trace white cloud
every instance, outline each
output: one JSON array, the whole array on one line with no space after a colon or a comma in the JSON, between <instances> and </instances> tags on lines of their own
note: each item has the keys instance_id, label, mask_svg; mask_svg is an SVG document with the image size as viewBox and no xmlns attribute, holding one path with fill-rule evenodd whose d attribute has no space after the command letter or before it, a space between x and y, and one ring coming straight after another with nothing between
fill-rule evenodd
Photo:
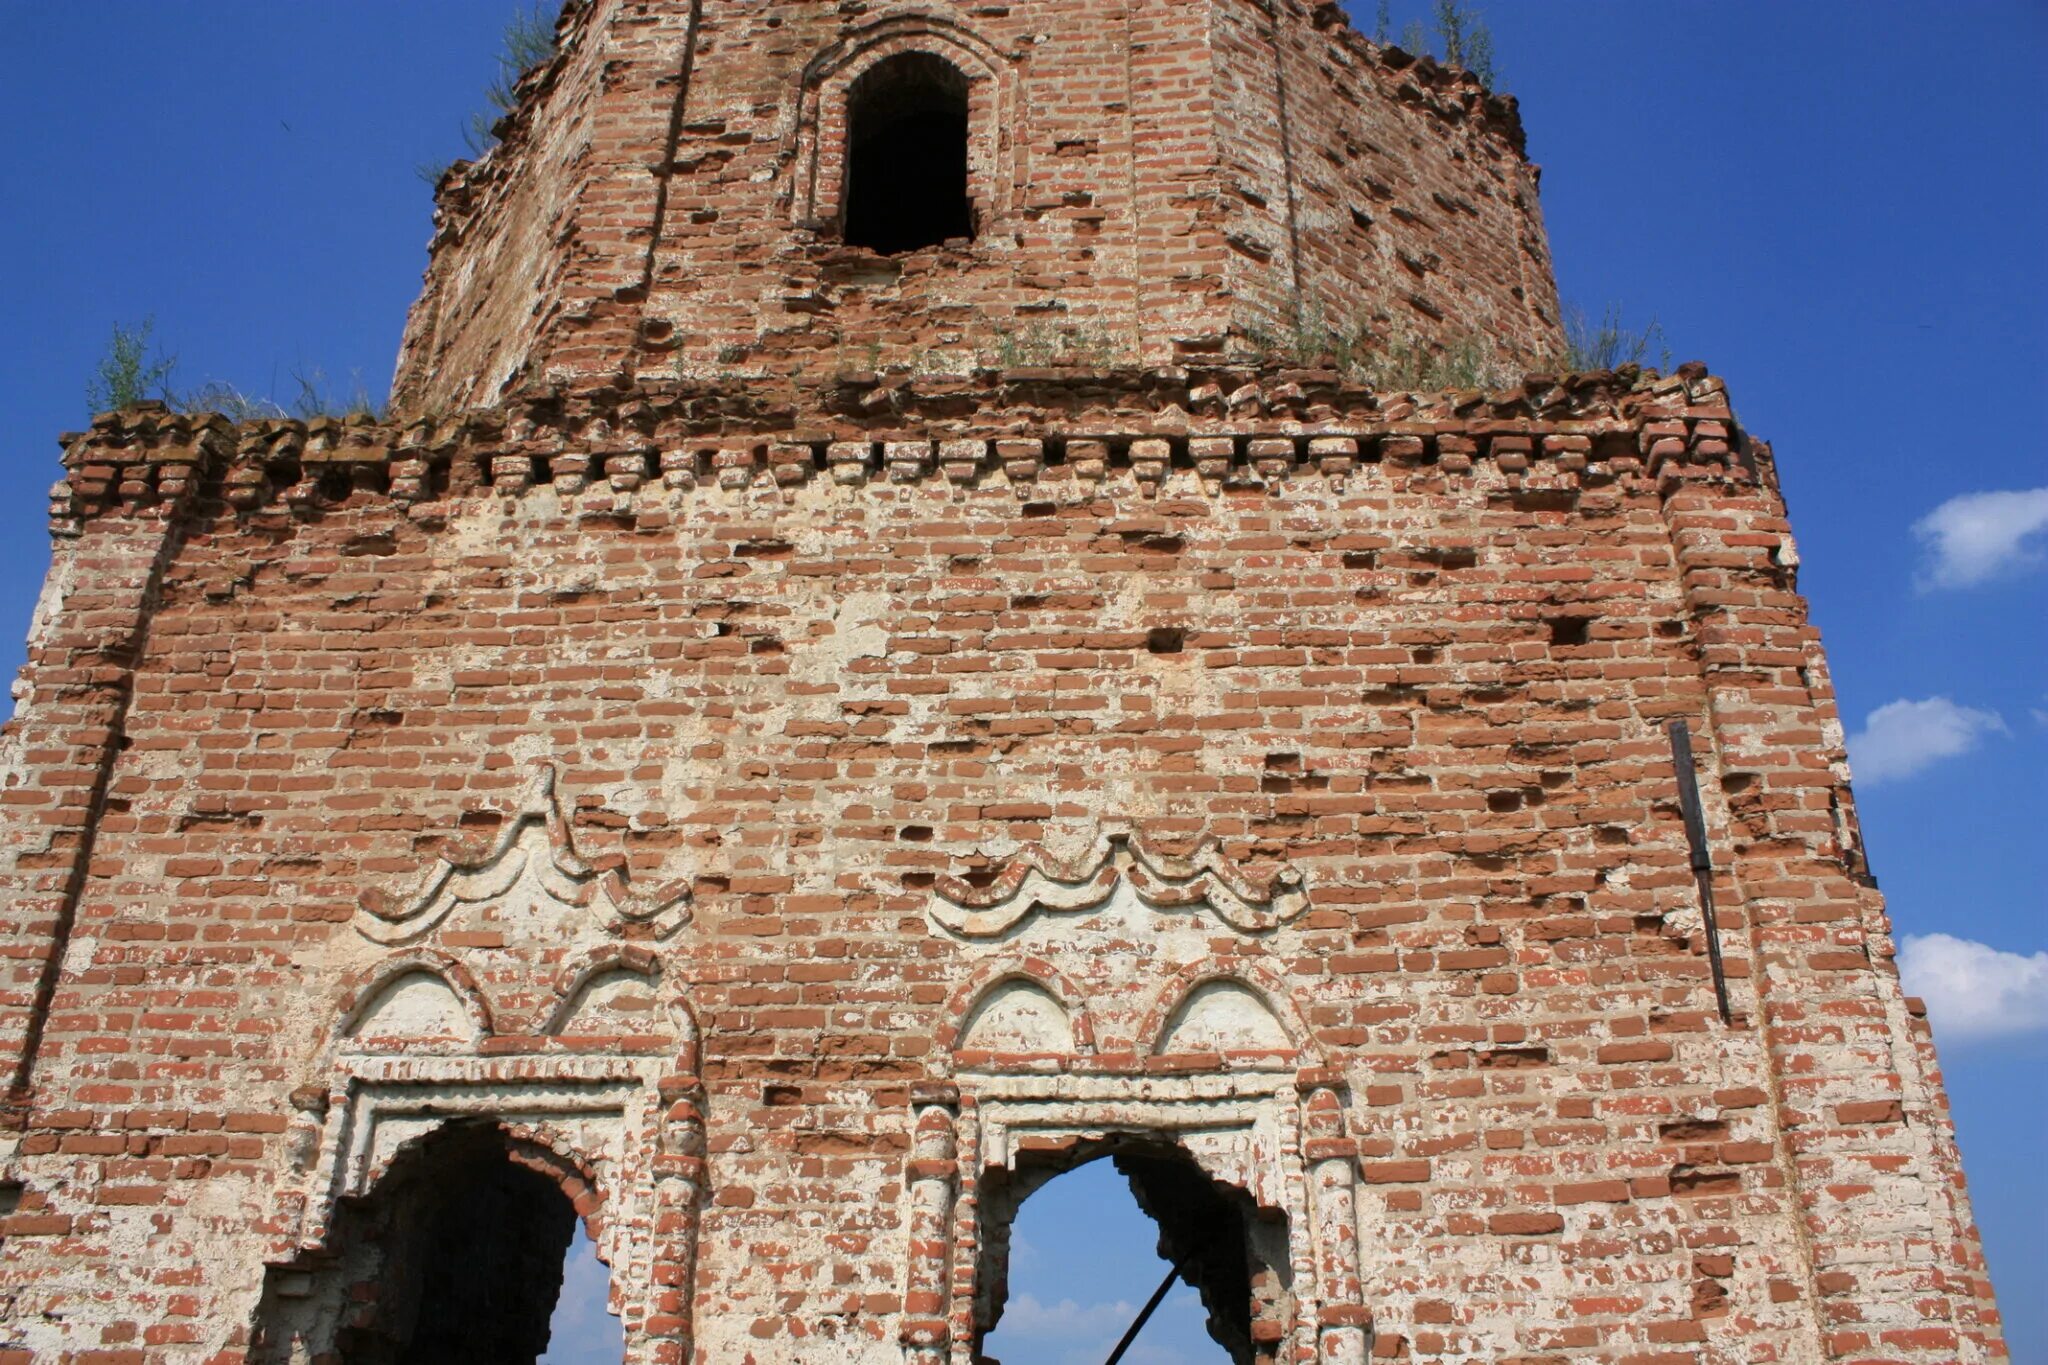
<instances>
[{"instance_id":1,"label":"white cloud","mask_svg":"<svg viewBox=\"0 0 2048 1365\"><path fill-rule=\"evenodd\" d=\"M2002 951L1977 942L1939 933L1905 938L1897 958L1908 993L1924 997L1934 1025L1943 1039L1982 1038L2048 1029L2048 951L2025 955Z\"/></svg>"},{"instance_id":2,"label":"white cloud","mask_svg":"<svg viewBox=\"0 0 2048 1365\"><path fill-rule=\"evenodd\" d=\"M1136 1316L1136 1307L1123 1301L1082 1305L1070 1298L1051 1305L1044 1304L1035 1296L1028 1293L1011 1298L1004 1310L997 1329L1002 1334L1028 1340L1058 1340L1082 1337L1093 1338L1107 1336L1113 1341Z\"/></svg>"},{"instance_id":3,"label":"white cloud","mask_svg":"<svg viewBox=\"0 0 2048 1365\"><path fill-rule=\"evenodd\" d=\"M1899 699L1871 711L1862 729L1849 736L1847 741L1854 775L1866 785L1914 775L1941 760L1971 752L1989 735L2009 733L2003 719L1995 712L1961 706L1945 696L1918 700Z\"/></svg>"},{"instance_id":4,"label":"white cloud","mask_svg":"<svg viewBox=\"0 0 2048 1365\"><path fill-rule=\"evenodd\" d=\"M1971 493L1948 499L1911 528L1929 558L1918 576L1921 590L1969 587L2048 562L2048 487L2034 489Z\"/></svg>"}]
</instances>

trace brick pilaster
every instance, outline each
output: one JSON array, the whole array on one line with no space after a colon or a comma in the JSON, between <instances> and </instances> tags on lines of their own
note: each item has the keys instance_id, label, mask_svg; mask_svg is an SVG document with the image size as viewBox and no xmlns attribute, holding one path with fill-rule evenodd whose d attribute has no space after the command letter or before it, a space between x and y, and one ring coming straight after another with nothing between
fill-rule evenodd
<instances>
[{"instance_id":1,"label":"brick pilaster","mask_svg":"<svg viewBox=\"0 0 2048 1365\"><path fill-rule=\"evenodd\" d=\"M170 556L196 450L184 449L176 461L122 471L76 459L56 498L62 514L77 496L116 501L120 508L76 523L60 514L51 571L35 616L14 717L0 732L0 798L9 812L0 841L0 987L0 1066L6 1078L5 1113L9 1127L19 1125L32 1099L33 1073L45 1019L88 871L110 776L118 754L149 617Z\"/></svg>"},{"instance_id":2,"label":"brick pilaster","mask_svg":"<svg viewBox=\"0 0 2048 1365\"><path fill-rule=\"evenodd\" d=\"M1743 936L1754 961L1753 1010L1770 1058L1784 1165L1796 1187L1824 1358L1864 1362L1979 1362L2006 1358L1947 1117L1899 987L1881 898L1862 872L1841 758L1841 733L1805 603L1796 591L1796 554L1766 448L1731 452L1715 431L1673 425L1645 437L1674 544L1705 683L1708 743L1702 753L1704 796L1719 817L1714 855L1733 894L1723 933ZM1753 998L1737 986L1738 1011Z\"/></svg>"}]
</instances>

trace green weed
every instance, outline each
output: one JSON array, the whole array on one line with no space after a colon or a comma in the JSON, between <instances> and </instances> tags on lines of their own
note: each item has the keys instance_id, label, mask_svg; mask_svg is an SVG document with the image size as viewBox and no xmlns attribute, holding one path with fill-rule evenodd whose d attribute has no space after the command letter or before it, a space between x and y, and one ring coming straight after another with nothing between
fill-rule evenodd
<instances>
[{"instance_id":1,"label":"green weed","mask_svg":"<svg viewBox=\"0 0 2048 1365\"><path fill-rule=\"evenodd\" d=\"M496 128L501 119L518 108L518 84L527 72L553 58L557 44L555 19L559 11L559 0L535 0L531 7L516 10L502 31L500 49L495 59L496 72L485 88L486 107L472 112L461 131L470 159L480 158L498 144ZM431 188L437 188L455 161L449 160L417 163L414 174Z\"/></svg>"},{"instance_id":2,"label":"green weed","mask_svg":"<svg viewBox=\"0 0 2048 1365\"><path fill-rule=\"evenodd\" d=\"M1398 45L1414 55L1435 55L1444 65L1469 71L1487 90L1499 89L1493 35L1479 7L1456 0L1433 0L1432 23L1426 24L1420 19L1409 20L1403 28ZM1389 45L1393 34L1393 13L1390 0L1379 0L1373 39L1382 46Z\"/></svg>"},{"instance_id":3,"label":"green weed","mask_svg":"<svg viewBox=\"0 0 2048 1365\"><path fill-rule=\"evenodd\" d=\"M1623 312L1619 304L1609 304L1595 323L1576 305L1564 310L1565 348L1553 363L1556 368L1569 373L1589 373L1614 370L1626 365L1642 365L1655 349L1660 369L1671 369L1671 353L1661 325L1654 317L1644 326L1633 330L1625 325Z\"/></svg>"},{"instance_id":4,"label":"green weed","mask_svg":"<svg viewBox=\"0 0 2048 1365\"><path fill-rule=\"evenodd\" d=\"M152 316L133 328L115 323L107 348L86 385L86 397L92 413L123 410L150 399L173 400L168 384L176 366L176 358L165 354L153 343L154 320Z\"/></svg>"}]
</instances>

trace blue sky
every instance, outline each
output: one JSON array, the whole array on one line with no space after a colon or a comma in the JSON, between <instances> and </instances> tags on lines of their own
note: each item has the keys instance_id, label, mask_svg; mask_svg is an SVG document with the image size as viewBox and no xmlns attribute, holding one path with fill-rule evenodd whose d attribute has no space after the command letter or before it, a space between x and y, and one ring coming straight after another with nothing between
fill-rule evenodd
<instances>
[{"instance_id":1,"label":"blue sky","mask_svg":"<svg viewBox=\"0 0 2048 1365\"><path fill-rule=\"evenodd\" d=\"M2039 0L1984 0L1953 6L1846 0L1720 0L1710 5L1611 0L1497 0L1488 6L1504 85L1521 97L1565 295L1596 314L1609 301L1661 322L1677 359L1701 358L1728 379L1746 426L1775 444L1804 559L1802 583L1826 638L1848 725L1871 856L1905 945L1909 985L1930 998L1975 1198L2019 1361L2048 1360L2048 1204L2038 1147L2048 1123L2048 892L2029 855L2048 819L2048 436L2038 417L2048 365L2048 101L2048 7ZM289 400L294 370L321 370L335 388L385 385L429 237L429 195L412 168L460 153L460 127L485 85L510 0L211 0L203 6L127 0L58 5L0 0L14 63L0 90L0 399L10 446L0 464L0 668L12 673L47 557L43 494L57 475L55 434L85 421L84 384L113 324L152 317L187 386L215 379ZM1005 1352L1006 1365L1062 1365L1077 1345L1059 1333L1145 1298L1158 1272L1122 1254L1075 1254L1054 1243L1118 1191L1087 1171L1040 1194L1050 1208L1067 1182L1084 1191L1029 1237L1046 1277L1016 1284L1039 1308L1040 1340ZM1207 1360L1162 1325L1148 1365ZM1090 1228L1084 1253L1125 1236ZM1126 1241L1150 1245L1134 1210ZM1396 23L1424 7L1400 0Z\"/></svg>"}]
</instances>

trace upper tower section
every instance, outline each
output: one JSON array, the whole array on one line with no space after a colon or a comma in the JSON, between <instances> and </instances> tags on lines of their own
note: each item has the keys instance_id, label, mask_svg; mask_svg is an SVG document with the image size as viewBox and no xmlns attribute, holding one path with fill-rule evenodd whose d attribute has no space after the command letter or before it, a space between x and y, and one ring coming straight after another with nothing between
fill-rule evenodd
<instances>
[{"instance_id":1,"label":"upper tower section","mask_svg":"<svg viewBox=\"0 0 2048 1365\"><path fill-rule=\"evenodd\" d=\"M964 372L983 366L1155 366L1285 353L1303 335L1365 332L1385 343L1479 347L1506 368L1539 366L1560 349L1557 298L1536 190L1513 100L1489 95L1470 77L1371 43L1348 27L1337 4L1287 0L571 0L553 62L528 76L498 148L443 180L426 286L408 321L395 392L401 406L482 406L529 385L597 376L672 377L775 383L898 364Z\"/></svg>"}]
</instances>

